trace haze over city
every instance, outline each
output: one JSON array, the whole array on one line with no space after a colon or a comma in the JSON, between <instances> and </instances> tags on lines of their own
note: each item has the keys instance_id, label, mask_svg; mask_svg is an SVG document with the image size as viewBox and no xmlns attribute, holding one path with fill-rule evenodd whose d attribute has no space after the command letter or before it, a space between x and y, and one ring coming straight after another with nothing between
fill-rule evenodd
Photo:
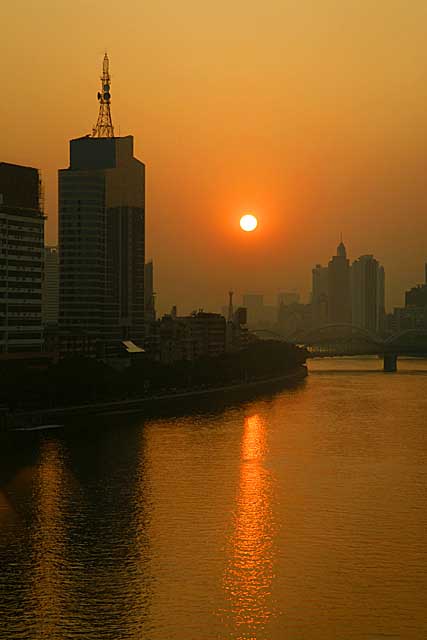
<instances>
[{"instance_id":1,"label":"haze over city","mask_svg":"<svg viewBox=\"0 0 427 640\"><path fill-rule=\"evenodd\" d=\"M162 312L178 301L185 311L200 307L216 309L226 303L226 291L260 291L273 299L279 289L297 289L306 297L310 290L312 265L327 262L343 234L350 258L372 252L386 268L387 308L401 304L404 290L422 280L425 259L426 203L425 171L427 154L425 3L330 1L319 3L270 1L267 6L238 0L230 4L222 0L209 7L191 0L178 3L98 2L69 3L48 1L12 3L3 8L4 29L1 47L3 59L0 156L6 161L40 167L46 191L46 241L57 243L57 169L68 167L68 140L90 133L97 117L100 58L108 50L112 74L112 113L117 135L134 134L136 155L147 165L147 256L154 256L159 308ZM259 228L251 235L239 229L239 217L249 211L258 216Z\"/></svg>"}]
</instances>

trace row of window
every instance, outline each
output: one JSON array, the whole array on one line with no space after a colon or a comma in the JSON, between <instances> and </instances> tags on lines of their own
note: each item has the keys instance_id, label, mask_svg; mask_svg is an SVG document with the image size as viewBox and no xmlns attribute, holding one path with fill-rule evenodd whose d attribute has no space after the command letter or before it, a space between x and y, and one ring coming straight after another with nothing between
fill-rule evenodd
<instances>
[{"instance_id":1,"label":"row of window","mask_svg":"<svg viewBox=\"0 0 427 640\"><path fill-rule=\"evenodd\" d=\"M9 288L10 290L17 289L29 289L27 290L41 289L41 282L19 282L15 281L11 282L7 280L0 280L0 288Z\"/></svg>"},{"instance_id":2,"label":"row of window","mask_svg":"<svg viewBox=\"0 0 427 640\"><path fill-rule=\"evenodd\" d=\"M39 293L31 293L21 292L17 293L11 292L0 292L0 297L2 300L6 298L12 299L31 300L40 300L41 298L41 292Z\"/></svg>"},{"instance_id":3,"label":"row of window","mask_svg":"<svg viewBox=\"0 0 427 640\"><path fill-rule=\"evenodd\" d=\"M25 257L35 257L40 258L42 257L40 252L38 251L29 251L14 249L0 249L0 256L5 256L16 257L20 256Z\"/></svg>"}]
</instances>

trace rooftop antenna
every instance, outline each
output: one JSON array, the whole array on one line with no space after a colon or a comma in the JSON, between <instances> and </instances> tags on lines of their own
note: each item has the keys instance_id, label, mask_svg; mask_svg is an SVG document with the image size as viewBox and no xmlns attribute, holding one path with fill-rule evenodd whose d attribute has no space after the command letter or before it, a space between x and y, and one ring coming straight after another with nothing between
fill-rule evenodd
<instances>
[{"instance_id":1,"label":"rooftop antenna","mask_svg":"<svg viewBox=\"0 0 427 640\"><path fill-rule=\"evenodd\" d=\"M110 89L111 81L109 70L109 59L107 53L105 53L103 61L103 72L101 78L101 92L98 92L97 96L100 105L97 123L92 132L92 137L99 138L114 138L114 128L112 122L110 107L111 97Z\"/></svg>"}]
</instances>

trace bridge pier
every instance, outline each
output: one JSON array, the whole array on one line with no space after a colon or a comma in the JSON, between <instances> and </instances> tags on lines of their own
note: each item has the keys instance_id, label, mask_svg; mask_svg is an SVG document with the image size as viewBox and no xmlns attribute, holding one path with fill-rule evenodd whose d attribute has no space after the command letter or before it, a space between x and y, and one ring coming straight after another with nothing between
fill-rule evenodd
<instances>
[{"instance_id":1,"label":"bridge pier","mask_svg":"<svg viewBox=\"0 0 427 640\"><path fill-rule=\"evenodd\" d=\"M383 359L384 367L383 365L384 372L396 372L397 370L397 358L398 358L397 354L393 353L388 353L390 354L384 354Z\"/></svg>"}]
</instances>

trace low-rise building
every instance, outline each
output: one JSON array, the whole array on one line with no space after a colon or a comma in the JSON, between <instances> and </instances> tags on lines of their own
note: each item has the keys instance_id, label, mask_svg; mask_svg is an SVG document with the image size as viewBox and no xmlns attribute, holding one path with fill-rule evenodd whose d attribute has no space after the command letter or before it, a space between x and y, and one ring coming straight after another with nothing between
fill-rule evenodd
<instances>
[{"instance_id":1,"label":"low-rise building","mask_svg":"<svg viewBox=\"0 0 427 640\"><path fill-rule=\"evenodd\" d=\"M145 348L148 355L156 360L167 364L181 360L194 361L202 357L217 357L228 351L243 349L247 344L248 340L248 332L246 326L246 314L243 308L237 309L233 316L233 320L227 322L224 316L217 313L209 313L202 311L194 312L188 316L178 316L174 307L171 314L166 314L160 319L150 325L150 331L146 334Z\"/></svg>"}]
</instances>

